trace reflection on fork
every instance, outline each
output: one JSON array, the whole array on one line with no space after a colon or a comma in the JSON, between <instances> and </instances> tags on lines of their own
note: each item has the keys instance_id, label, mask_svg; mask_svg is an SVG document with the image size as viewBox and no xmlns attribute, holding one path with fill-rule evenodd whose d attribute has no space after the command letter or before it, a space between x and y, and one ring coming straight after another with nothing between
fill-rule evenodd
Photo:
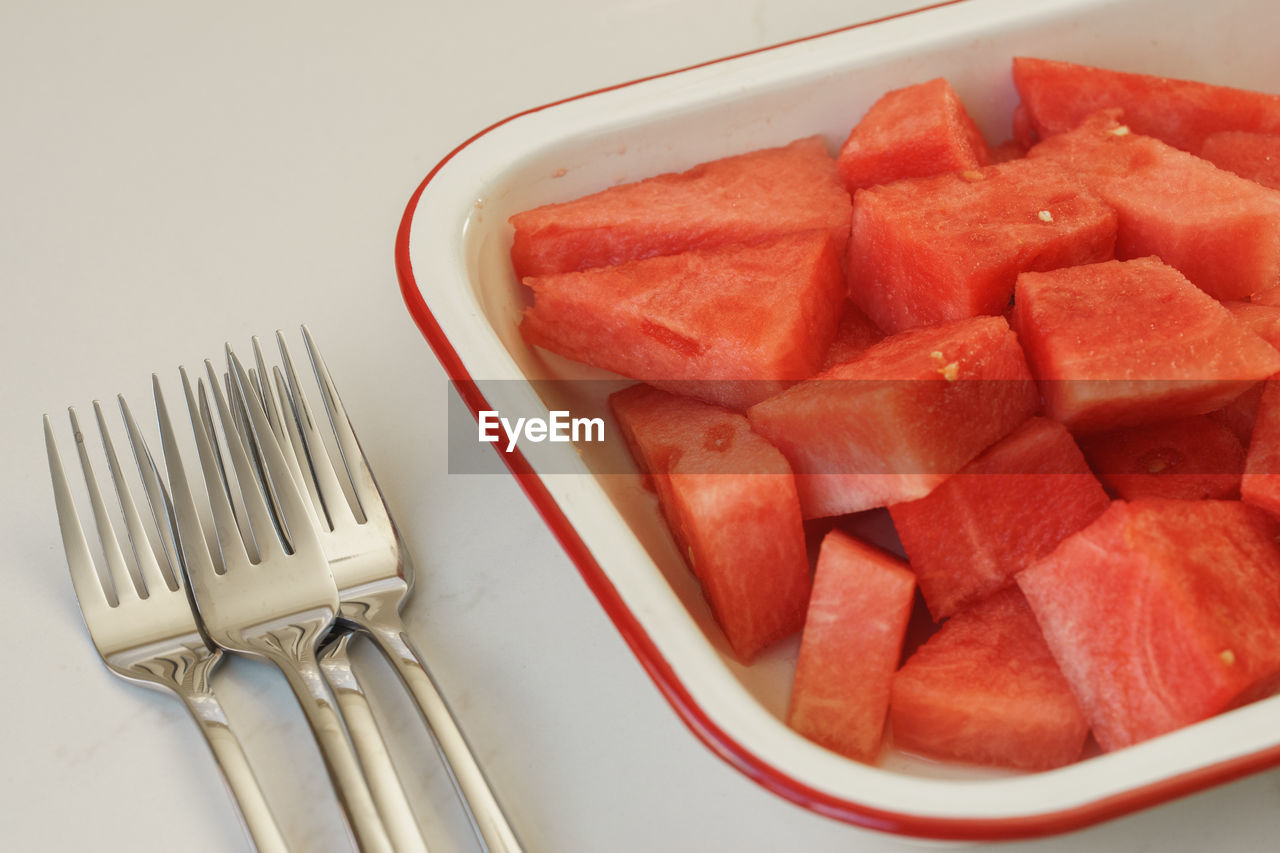
<instances>
[{"instance_id":1,"label":"reflection on fork","mask_svg":"<svg viewBox=\"0 0 1280 853\"><path fill-rule=\"evenodd\" d=\"M126 679L176 694L193 715L214 754L254 845L265 853L289 850L243 752L210 685L210 676L223 659L222 651L206 640L192 611L168 529L169 505L158 472L122 397L119 402L159 542L153 545L125 478L100 405L94 402L95 414L133 561L128 560L96 481L76 412L70 409L70 418L107 574L106 580L96 566L66 478L49 418L44 418L45 438L60 527L75 592L95 647L110 670Z\"/></svg>"},{"instance_id":2,"label":"reflection on fork","mask_svg":"<svg viewBox=\"0 0 1280 853\"><path fill-rule=\"evenodd\" d=\"M268 373L259 343L254 339L256 370L248 380L229 383L255 398L243 404L246 411L264 410L273 446L280 448L290 475L289 491L307 496L308 513L319 529L319 541L340 593L339 625L367 634L390 661L417 704L482 844L492 853L514 853L522 848L492 789L446 703L409 638L398 614L412 583L412 565L349 420L331 376L307 328L302 328L304 343L320 389L329 431L338 452L333 456L300 383L283 334L277 333L282 365ZM235 357L227 351L231 374L244 377ZM263 470L270 491L279 485L270 473Z\"/></svg>"}]
</instances>

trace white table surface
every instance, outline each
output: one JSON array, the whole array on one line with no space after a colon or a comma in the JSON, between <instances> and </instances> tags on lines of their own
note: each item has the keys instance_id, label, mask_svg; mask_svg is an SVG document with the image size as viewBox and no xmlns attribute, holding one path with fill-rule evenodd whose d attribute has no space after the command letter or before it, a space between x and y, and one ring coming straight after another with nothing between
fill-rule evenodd
<instances>
[{"instance_id":1,"label":"white table surface","mask_svg":"<svg viewBox=\"0 0 1280 853\"><path fill-rule=\"evenodd\" d=\"M470 133L515 111L578 92L878 16L913 3L751 0L510 0L482 3L112 3L6 0L0 9L0 362L4 364L0 512L5 698L1 701L0 848L11 850L237 850L246 845L197 730L178 703L110 676L96 657L76 608L57 531L38 419L49 411L69 452L63 407L124 392L145 415L153 370L173 388L177 366L219 356L222 343L308 322L322 345L419 566L420 582L406 615L530 851L891 851L905 843L813 815L766 792L704 749L661 698L522 494L508 477L448 475L445 451L446 378L403 307L392 264L392 242L405 203L429 168ZM223 669L216 682L291 840L302 850L347 850L318 760L292 698L265 667L236 661ZM1273 771L1067 837L1008 846L1015 851L1268 850L1280 834L1280 773ZM428 836L437 851L475 850L433 753L411 710L373 657L362 655Z\"/></svg>"}]
</instances>

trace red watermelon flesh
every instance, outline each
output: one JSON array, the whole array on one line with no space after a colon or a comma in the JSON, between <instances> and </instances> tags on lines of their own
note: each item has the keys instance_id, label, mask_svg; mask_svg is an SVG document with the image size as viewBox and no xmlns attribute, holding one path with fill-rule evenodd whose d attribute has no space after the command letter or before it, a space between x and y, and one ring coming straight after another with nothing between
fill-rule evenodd
<instances>
[{"instance_id":1,"label":"red watermelon flesh","mask_svg":"<svg viewBox=\"0 0 1280 853\"><path fill-rule=\"evenodd\" d=\"M1103 108L1123 108L1127 122L1134 132L1156 138L1185 151L1199 153L1206 138L1219 131L1238 130L1280 134L1280 96L1203 83L1109 70L1066 62L1016 56L1013 61L1013 79L1032 128L1043 138L1075 129L1089 115Z\"/></svg>"},{"instance_id":2,"label":"red watermelon flesh","mask_svg":"<svg viewBox=\"0 0 1280 853\"><path fill-rule=\"evenodd\" d=\"M1252 385L1280 369L1280 353L1232 317L1225 307L1192 285L1181 273L1151 257L1127 262L1114 261L1041 273L1026 273L1018 278L1015 303L1018 333L1045 400L1047 414L1075 431L1101 431L1205 413L1222 407Z\"/></svg>"},{"instance_id":3,"label":"red watermelon flesh","mask_svg":"<svg viewBox=\"0 0 1280 853\"><path fill-rule=\"evenodd\" d=\"M873 762L880 750L894 672L897 667L914 599L915 579L904 562L835 529L822 540L798 658L787 723L800 734L836 752L863 762Z\"/></svg>"},{"instance_id":4,"label":"red watermelon flesh","mask_svg":"<svg viewBox=\"0 0 1280 853\"><path fill-rule=\"evenodd\" d=\"M1280 516L1280 379L1272 378L1264 384L1248 449L1241 488L1244 501L1264 509L1276 516Z\"/></svg>"},{"instance_id":5,"label":"red watermelon flesh","mask_svg":"<svg viewBox=\"0 0 1280 853\"><path fill-rule=\"evenodd\" d=\"M1275 348L1280 351L1280 306L1233 301L1223 303L1236 319L1265 340Z\"/></svg>"},{"instance_id":6,"label":"red watermelon flesh","mask_svg":"<svg viewBox=\"0 0 1280 853\"><path fill-rule=\"evenodd\" d=\"M923 325L974 316L1000 314L1006 311L1018 273L1100 261L1114 257L1116 214L1064 169L1046 162L1023 159L980 170L900 182L857 192L846 262L851 298L881 328L890 334Z\"/></svg>"},{"instance_id":7,"label":"red watermelon flesh","mask_svg":"<svg viewBox=\"0 0 1280 853\"><path fill-rule=\"evenodd\" d=\"M576 200L541 207L510 217L515 231L511 257L518 278L545 275L611 265L630 260L740 242L752 242L795 231L825 229L842 248L849 233L850 201L822 140L815 136L778 148L760 150L699 165L683 173L661 175L635 183L617 186Z\"/></svg>"},{"instance_id":8,"label":"red watermelon flesh","mask_svg":"<svg viewBox=\"0 0 1280 853\"><path fill-rule=\"evenodd\" d=\"M895 746L930 757L1027 770L1046 770L1072 762L1080 756L1089 729L1077 701L1046 644L1030 608L1018 589L1006 589L955 615L908 660L893 680L890 716Z\"/></svg>"},{"instance_id":9,"label":"red watermelon flesh","mask_svg":"<svg viewBox=\"0 0 1280 853\"><path fill-rule=\"evenodd\" d=\"M1240 131L1227 131L1213 134L1206 138L1198 155L1224 169L1273 189L1280 189L1280 128L1274 133L1263 134Z\"/></svg>"},{"instance_id":10,"label":"red watermelon flesh","mask_svg":"<svg viewBox=\"0 0 1280 853\"><path fill-rule=\"evenodd\" d=\"M848 191L902 179L977 168L990 162L987 144L956 93L945 79L937 79L889 92L880 98L854 128L844 143L837 158L837 168Z\"/></svg>"},{"instance_id":11,"label":"red watermelon flesh","mask_svg":"<svg viewBox=\"0 0 1280 853\"><path fill-rule=\"evenodd\" d=\"M1180 270L1196 285L1218 299L1241 299L1280 284L1280 192L1249 181L1150 137L1139 135L1119 121L1119 113L1112 111L1095 114L1076 129L1047 139L1028 151L1028 159L1050 159L1070 169L1119 214L1115 256L1122 260L1154 255Z\"/></svg>"},{"instance_id":12,"label":"red watermelon flesh","mask_svg":"<svg viewBox=\"0 0 1280 853\"><path fill-rule=\"evenodd\" d=\"M1144 497L1159 497L1188 500L1239 498L1246 449L1230 427L1206 415L1130 428L1083 437L1081 446L1091 466L1103 484L1120 498L1132 500Z\"/></svg>"},{"instance_id":13,"label":"red watermelon flesh","mask_svg":"<svg viewBox=\"0 0 1280 853\"><path fill-rule=\"evenodd\" d=\"M1015 139L1011 139L991 148L990 153L990 160L992 164L997 164L1024 158L1028 147Z\"/></svg>"},{"instance_id":14,"label":"red watermelon flesh","mask_svg":"<svg viewBox=\"0 0 1280 853\"><path fill-rule=\"evenodd\" d=\"M1101 747L1109 751L1149 739L1267 694L1280 678L1280 551L1276 546L1277 523L1259 510L1237 501L1186 501L1149 498L1131 502L1117 501L1095 522L1062 542L1056 550L1017 576L1055 657L1075 693Z\"/></svg>"},{"instance_id":15,"label":"red watermelon flesh","mask_svg":"<svg viewBox=\"0 0 1280 853\"><path fill-rule=\"evenodd\" d=\"M641 468L652 474L664 515L736 657L745 664L766 647L802 628L810 589L810 576L797 494L789 465L779 452L751 430L746 418L728 410L638 384L610 397L612 410Z\"/></svg>"},{"instance_id":16,"label":"red watermelon flesh","mask_svg":"<svg viewBox=\"0 0 1280 853\"><path fill-rule=\"evenodd\" d=\"M942 620L1013 582L1013 575L1050 551L1068 535L1085 526L1105 510L1110 501L1069 432L1060 424L1045 418L1032 418L920 500L890 505L891 517L934 620Z\"/></svg>"},{"instance_id":17,"label":"red watermelon flesh","mask_svg":"<svg viewBox=\"0 0 1280 853\"><path fill-rule=\"evenodd\" d=\"M1260 382L1220 409L1210 412L1207 416L1228 428L1236 437L1244 447L1248 448L1256 419L1257 413L1265 383Z\"/></svg>"},{"instance_id":18,"label":"red watermelon flesh","mask_svg":"<svg viewBox=\"0 0 1280 853\"><path fill-rule=\"evenodd\" d=\"M777 393L791 383L819 372L836 329L844 294L839 251L826 231L812 231L778 237L753 246L733 245L629 262L618 266L525 279L536 295L533 306L525 310L521 330L527 341L573 359L720 404L741 408Z\"/></svg>"},{"instance_id":19,"label":"red watermelon flesh","mask_svg":"<svg viewBox=\"0 0 1280 853\"><path fill-rule=\"evenodd\" d=\"M863 312L847 300L833 341L827 352L823 368L825 370L839 364L854 360L859 357L873 345L884 339L885 335Z\"/></svg>"},{"instance_id":20,"label":"red watermelon flesh","mask_svg":"<svg viewBox=\"0 0 1280 853\"><path fill-rule=\"evenodd\" d=\"M1038 407L1038 395L1017 340L1003 317L978 317L895 335L870 348L859 359L833 368L749 409L748 414L754 429L775 444L792 463L806 518L845 514L921 497L1032 415Z\"/></svg>"}]
</instances>

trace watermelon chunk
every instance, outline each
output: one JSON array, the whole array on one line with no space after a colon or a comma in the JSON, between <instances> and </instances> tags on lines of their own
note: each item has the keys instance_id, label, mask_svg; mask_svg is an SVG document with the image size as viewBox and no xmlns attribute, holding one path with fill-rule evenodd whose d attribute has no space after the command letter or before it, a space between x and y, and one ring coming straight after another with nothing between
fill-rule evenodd
<instances>
[{"instance_id":1,"label":"watermelon chunk","mask_svg":"<svg viewBox=\"0 0 1280 853\"><path fill-rule=\"evenodd\" d=\"M1280 284L1280 192L1249 181L1150 137L1139 135L1120 123L1117 111L1095 114L1075 130L1052 137L1030 149L1028 159L1050 159L1067 167L1117 211L1119 221L1114 255L1121 260L1154 255L1183 272L1193 283L1218 299L1241 299Z\"/></svg>"},{"instance_id":2,"label":"watermelon chunk","mask_svg":"<svg viewBox=\"0 0 1280 853\"><path fill-rule=\"evenodd\" d=\"M1101 431L1205 413L1221 407L1254 384L1280 369L1280 353L1234 319L1227 309L1194 286L1176 270L1152 258L1124 262L1114 261L1041 273L1026 273L1018 278L1014 311L1019 335L1045 399L1047 414L1075 431Z\"/></svg>"},{"instance_id":3,"label":"watermelon chunk","mask_svg":"<svg viewBox=\"0 0 1280 853\"><path fill-rule=\"evenodd\" d=\"M848 191L902 179L977 168L990 162L987 144L956 93L944 78L937 79L889 92L879 99L850 133L837 156L837 168Z\"/></svg>"},{"instance_id":4,"label":"watermelon chunk","mask_svg":"<svg viewBox=\"0 0 1280 853\"><path fill-rule=\"evenodd\" d=\"M822 539L797 664L787 723L804 736L836 752L866 763L875 760L880 750L892 682L899 659L914 600L915 578L903 562L835 529Z\"/></svg>"},{"instance_id":5,"label":"watermelon chunk","mask_svg":"<svg viewBox=\"0 0 1280 853\"><path fill-rule=\"evenodd\" d=\"M1107 260L1114 256L1116 214L1063 169L1047 162L1023 159L975 171L900 182L857 192L854 203L852 232L846 259L851 298L880 328L892 333L927 324L1006 311L1018 273Z\"/></svg>"},{"instance_id":6,"label":"watermelon chunk","mask_svg":"<svg viewBox=\"0 0 1280 853\"><path fill-rule=\"evenodd\" d=\"M611 408L641 469L652 474L664 515L735 655L745 664L772 643L801 629L811 586L797 493L789 465L779 452L751 430L745 416L639 384L610 396Z\"/></svg>"},{"instance_id":7,"label":"watermelon chunk","mask_svg":"<svg viewBox=\"0 0 1280 853\"><path fill-rule=\"evenodd\" d=\"M740 242L751 242L795 231L825 229L842 248L849 233L850 201L822 140L815 136L778 148L761 150L700 165L682 173L661 175L635 183L617 186L576 200L541 207L510 217L515 231L511 255L517 276L523 278L611 265L630 260Z\"/></svg>"},{"instance_id":8,"label":"watermelon chunk","mask_svg":"<svg viewBox=\"0 0 1280 853\"><path fill-rule=\"evenodd\" d=\"M1056 550L1017 576L1052 651L1074 691L1100 745L1106 750L1118 749L1196 722L1272 691L1280 677L1280 553L1275 542L1280 526L1263 512L1240 502L1145 499L1131 502L1117 501L1092 524L1063 541Z\"/></svg>"},{"instance_id":9,"label":"watermelon chunk","mask_svg":"<svg viewBox=\"0 0 1280 853\"><path fill-rule=\"evenodd\" d=\"M715 403L740 408L774 395L791 383L819 372L835 332L844 295L839 251L825 230L788 235L752 246L733 245L635 261L611 267L525 279L535 294L534 305L525 310L521 330L527 341L573 359Z\"/></svg>"},{"instance_id":10,"label":"watermelon chunk","mask_svg":"<svg viewBox=\"0 0 1280 853\"><path fill-rule=\"evenodd\" d=\"M1038 395L1017 340L1003 317L980 317L901 333L876 344L855 361L837 366L747 410L753 427L779 448L793 465L806 518L845 514L923 497L942 481L1032 415L1038 407Z\"/></svg>"},{"instance_id":11,"label":"watermelon chunk","mask_svg":"<svg viewBox=\"0 0 1280 853\"><path fill-rule=\"evenodd\" d=\"M1229 428L1244 447L1249 446L1256 419L1257 413L1265 383L1260 382L1220 409L1211 412L1206 416Z\"/></svg>"},{"instance_id":12,"label":"watermelon chunk","mask_svg":"<svg viewBox=\"0 0 1280 853\"><path fill-rule=\"evenodd\" d=\"M1058 667L1023 596L1016 588L1004 590L953 617L906 662L893 681L890 715L895 746L930 757L1029 770L1046 770L1069 763L1080 757L1089 728L1070 687Z\"/></svg>"},{"instance_id":13,"label":"watermelon chunk","mask_svg":"<svg viewBox=\"0 0 1280 853\"><path fill-rule=\"evenodd\" d=\"M836 365L855 360L873 345L884 339L885 335L863 312L846 299L842 315L833 340L827 352L823 370L828 369Z\"/></svg>"},{"instance_id":14,"label":"watermelon chunk","mask_svg":"<svg viewBox=\"0 0 1280 853\"><path fill-rule=\"evenodd\" d=\"M920 500L890 505L889 512L934 620L942 620L1013 582L1013 575L1050 551L1068 535L1085 526L1105 510L1110 501L1069 432L1057 422L1044 418L1032 418Z\"/></svg>"},{"instance_id":15,"label":"watermelon chunk","mask_svg":"<svg viewBox=\"0 0 1280 853\"><path fill-rule=\"evenodd\" d=\"M1280 516L1280 379L1272 378L1264 384L1256 415L1256 419L1248 448L1241 488L1243 501L1262 508L1275 515Z\"/></svg>"},{"instance_id":16,"label":"watermelon chunk","mask_svg":"<svg viewBox=\"0 0 1280 853\"><path fill-rule=\"evenodd\" d=\"M1273 189L1280 189L1280 129L1275 133L1263 134L1240 131L1228 131L1211 134L1205 140L1198 155L1219 167Z\"/></svg>"},{"instance_id":17,"label":"watermelon chunk","mask_svg":"<svg viewBox=\"0 0 1280 853\"><path fill-rule=\"evenodd\" d=\"M1083 437L1081 446L1099 480L1120 497L1129 500L1145 497L1159 497L1188 500L1239 498L1246 451L1235 433L1225 424L1204 415Z\"/></svg>"},{"instance_id":18,"label":"watermelon chunk","mask_svg":"<svg viewBox=\"0 0 1280 853\"><path fill-rule=\"evenodd\" d=\"M1236 130L1280 134L1280 96L1203 83L1098 68L1066 62L1016 56L1013 61L1013 79L1031 125L1041 138L1075 129L1087 116L1101 109L1116 107L1123 109L1128 124L1134 132L1156 138L1185 151L1198 153L1207 136L1219 131Z\"/></svg>"}]
</instances>

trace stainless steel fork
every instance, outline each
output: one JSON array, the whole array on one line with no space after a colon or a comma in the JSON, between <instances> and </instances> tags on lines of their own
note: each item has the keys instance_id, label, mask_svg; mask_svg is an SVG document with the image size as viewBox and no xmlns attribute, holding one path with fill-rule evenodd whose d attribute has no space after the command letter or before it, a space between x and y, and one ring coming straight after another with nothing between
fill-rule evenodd
<instances>
[{"instance_id":1,"label":"stainless steel fork","mask_svg":"<svg viewBox=\"0 0 1280 853\"><path fill-rule=\"evenodd\" d=\"M481 843L492 853L519 853L521 845L459 726L403 625L399 611L410 589L413 575L412 563L369 467L328 369L307 327L302 327L303 340L319 386L332 436L336 442L340 458L332 460L324 437L301 386L283 334L276 333L284 372L275 367L269 379L258 341L254 343L258 382L243 384L259 394L279 445L302 492L310 496L320 532L320 542L340 591L339 621L370 636L395 669L417 704ZM343 486L343 478L350 485L355 501L349 500Z\"/></svg>"},{"instance_id":2,"label":"stainless steel fork","mask_svg":"<svg viewBox=\"0 0 1280 853\"><path fill-rule=\"evenodd\" d=\"M287 532L287 540L278 535L211 363L205 362L232 469L222 469L203 381L198 403L185 369L180 373L213 520L216 545L223 568L217 569L203 530L158 379L152 379L172 497L180 552L199 615L209 637L222 648L272 662L284 673L312 729L359 847L367 851L390 851L392 847L317 659L317 647L329 630L338 611L338 593L316 531L261 408L252 394L243 393L247 377L236 361L234 378L241 386L263 464L270 477L278 519ZM245 524L242 531L232 503L232 494L237 492Z\"/></svg>"},{"instance_id":3,"label":"stainless steel fork","mask_svg":"<svg viewBox=\"0 0 1280 853\"><path fill-rule=\"evenodd\" d=\"M264 853L279 853L288 849L243 751L211 687L210 676L223 659L221 650L209 644L199 629L187 597L171 540L167 536L167 502L154 464L123 397L119 399L130 442L159 537L160 552L152 545L111 441L100 404L94 403L95 415L138 575L135 580L96 481L75 410L69 412L100 545L107 565L110 586L104 584L77 513L48 416L44 417L44 432L61 533L75 591L93 642L108 668L125 679L175 694L195 717L235 799L253 844Z\"/></svg>"}]
</instances>

